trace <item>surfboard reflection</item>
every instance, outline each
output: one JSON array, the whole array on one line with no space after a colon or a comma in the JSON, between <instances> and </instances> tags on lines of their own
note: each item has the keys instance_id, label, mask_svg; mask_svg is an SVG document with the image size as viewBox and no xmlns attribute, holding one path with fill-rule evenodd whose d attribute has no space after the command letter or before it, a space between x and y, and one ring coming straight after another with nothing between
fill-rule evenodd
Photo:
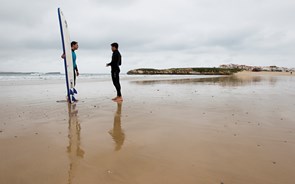
<instances>
[{"instance_id":1,"label":"surfboard reflection","mask_svg":"<svg viewBox=\"0 0 295 184\"><path fill-rule=\"evenodd\" d=\"M70 160L68 184L71 184L73 181L74 176L75 178L75 172L77 169L79 163L79 159L82 159L84 156L85 152L80 147L81 141L80 143L80 138L81 126L78 120L78 111L76 108L76 104L72 104L68 103L69 126L68 129L69 130L68 135L69 141L69 145L67 148L68 155Z\"/></svg>"},{"instance_id":2,"label":"surfboard reflection","mask_svg":"<svg viewBox=\"0 0 295 184\"><path fill-rule=\"evenodd\" d=\"M122 102L118 102L117 105L117 110L114 116L114 118L113 129L109 131L109 133L112 137L116 145L115 146L115 151L119 151L122 147L124 143L125 138L125 134L123 130L122 131L121 122L121 116L122 106Z\"/></svg>"}]
</instances>

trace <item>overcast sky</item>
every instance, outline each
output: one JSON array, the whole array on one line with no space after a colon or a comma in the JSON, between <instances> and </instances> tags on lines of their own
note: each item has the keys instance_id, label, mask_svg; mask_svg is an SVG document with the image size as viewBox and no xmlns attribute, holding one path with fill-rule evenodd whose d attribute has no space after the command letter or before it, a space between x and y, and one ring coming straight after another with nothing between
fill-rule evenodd
<instances>
[{"instance_id":1,"label":"overcast sky","mask_svg":"<svg viewBox=\"0 0 295 184\"><path fill-rule=\"evenodd\" d=\"M107 73L110 69L105 67L105 63L109 62L111 56L110 43L118 41L123 59L122 71L126 72L131 69L144 67L157 68L188 67L198 67L217 66L230 63L254 65L274 65L290 67L295 67L295 0L159 0L155 1L149 0L82 0L78 1L68 0L50 0L46 1L36 0L0 0L0 41L0 71L36 71L45 72L58 71L63 72L64 68L60 56L62 51L60 33L57 12L57 7L61 8L68 22L71 39L78 41L80 47L77 52L77 62L80 72L89 73Z\"/></svg>"}]
</instances>

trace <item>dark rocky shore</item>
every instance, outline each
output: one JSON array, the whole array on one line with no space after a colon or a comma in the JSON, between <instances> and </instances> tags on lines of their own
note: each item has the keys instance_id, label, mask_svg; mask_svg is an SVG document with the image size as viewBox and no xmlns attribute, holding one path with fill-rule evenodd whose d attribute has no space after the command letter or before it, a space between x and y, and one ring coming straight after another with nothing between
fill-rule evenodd
<instances>
[{"instance_id":1,"label":"dark rocky shore","mask_svg":"<svg viewBox=\"0 0 295 184\"><path fill-rule=\"evenodd\" d=\"M144 68L140 68L142 69L137 69L131 70L126 74L133 75L231 75L240 71L242 71L238 69L234 69L216 68L181 68L161 69L156 69Z\"/></svg>"}]
</instances>

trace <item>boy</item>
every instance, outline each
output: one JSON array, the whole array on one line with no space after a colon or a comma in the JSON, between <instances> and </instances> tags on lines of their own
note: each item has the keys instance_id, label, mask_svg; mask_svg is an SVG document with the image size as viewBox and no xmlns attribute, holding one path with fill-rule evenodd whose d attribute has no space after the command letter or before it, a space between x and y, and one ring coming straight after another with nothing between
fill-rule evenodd
<instances>
[{"instance_id":1,"label":"boy","mask_svg":"<svg viewBox=\"0 0 295 184\"><path fill-rule=\"evenodd\" d=\"M74 41L71 42L72 56L73 61L74 77L74 85L76 85L76 76L79 76L79 73L76 61L77 56L76 58L76 55L75 50L78 50L79 47L78 42ZM64 53L61 57L64 59L65 55Z\"/></svg>"}]
</instances>

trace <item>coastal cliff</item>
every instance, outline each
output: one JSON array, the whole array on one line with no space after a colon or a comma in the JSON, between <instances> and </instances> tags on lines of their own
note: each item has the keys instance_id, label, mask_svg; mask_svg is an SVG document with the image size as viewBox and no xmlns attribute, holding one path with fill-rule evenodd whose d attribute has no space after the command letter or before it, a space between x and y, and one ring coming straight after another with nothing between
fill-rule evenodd
<instances>
[{"instance_id":1,"label":"coastal cliff","mask_svg":"<svg viewBox=\"0 0 295 184\"><path fill-rule=\"evenodd\" d=\"M142 69L137 69L131 70L126 74L133 75L231 75L240 71L242 71L238 69L234 69L216 68L181 68L161 69L156 69L144 68L140 68Z\"/></svg>"}]
</instances>

